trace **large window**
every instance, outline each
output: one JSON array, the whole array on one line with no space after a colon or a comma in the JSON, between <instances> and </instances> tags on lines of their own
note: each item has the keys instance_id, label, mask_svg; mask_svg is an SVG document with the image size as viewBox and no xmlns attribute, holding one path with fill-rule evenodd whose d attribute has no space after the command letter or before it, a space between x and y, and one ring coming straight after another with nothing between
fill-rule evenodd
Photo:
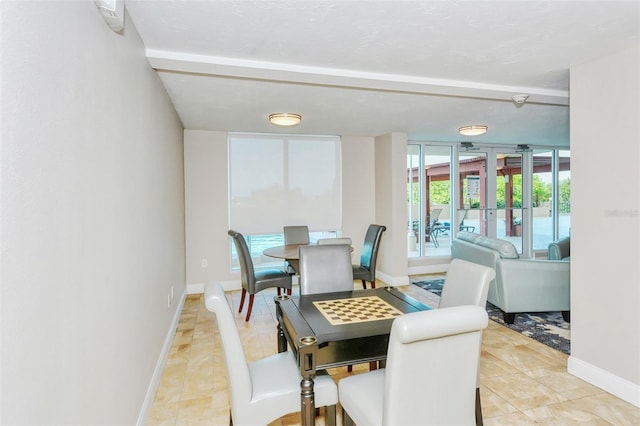
<instances>
[{"instance_id":1,"label":"large window","mask_svg":"<svg viewBox=\"0 0 640 426\"><path fill-rule=\"evenodd\" d=\"M229 227L242 233L247 239L257 268L265 262L270 263L275 259L264 259L261 252L265 248L283 243L282 234L284 225L307 225L314 234L332 233L341 228L341 155L340 138L334 136L270 135L231 133L229 137ZM234 249L232 249L232 260L238 259Z\"/></svg>"}]
</instances>

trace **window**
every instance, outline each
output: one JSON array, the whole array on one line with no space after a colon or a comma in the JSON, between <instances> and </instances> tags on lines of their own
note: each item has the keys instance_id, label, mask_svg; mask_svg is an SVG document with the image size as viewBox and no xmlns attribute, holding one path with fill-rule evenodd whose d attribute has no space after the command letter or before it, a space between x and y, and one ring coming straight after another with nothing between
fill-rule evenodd
<instances>
[{"instance_id":1,"label":"window","mask_svg":"<svg viewBox=\"0 0 640 426\"><path fill-rule=\"evenodd\" d=\"M284 225L307 225L312 232L332 233L341 228L341 139L336 136L315 136L232 133L229 137L229 227L242 233L247 239L256 268L262 264L262 249L282 243L282 234ZM232 263L237 260L236 250L232 249ZM275 259L263 259L268 262Z\"/></svg>"}]
</instances>

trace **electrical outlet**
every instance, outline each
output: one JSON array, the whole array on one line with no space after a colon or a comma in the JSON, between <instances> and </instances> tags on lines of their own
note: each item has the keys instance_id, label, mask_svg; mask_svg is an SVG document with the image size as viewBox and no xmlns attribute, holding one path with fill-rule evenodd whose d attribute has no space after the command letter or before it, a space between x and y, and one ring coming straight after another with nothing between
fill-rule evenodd
<instances>
[{"instance_id":1,"label":"electrical outlet","mask_svg":"<svg viewBox=\"0 0 640 426\"><path fill-rule=\"evenodd\" d=\"M208 266L208 260L206 259L202 259L201 262L201 267L203 268L207 268Z\"/></svg>"}]
</instances>

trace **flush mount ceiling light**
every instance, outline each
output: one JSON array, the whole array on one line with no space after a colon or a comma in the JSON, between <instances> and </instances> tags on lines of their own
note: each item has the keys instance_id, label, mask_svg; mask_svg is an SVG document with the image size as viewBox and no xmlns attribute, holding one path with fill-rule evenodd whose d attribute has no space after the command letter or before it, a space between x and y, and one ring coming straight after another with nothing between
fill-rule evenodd
<instances>
[{"instance_id":1,"label":"flush mount ceiling light","mask_svg":"<svg viewBox=\"0 0 640 426\"><path fill-rule=\"evenodd\" d=\"M481 135L486 133L488 129L488 126L484 125L470 125L468 126L464 126L459 128L459 133L464 136L476 136Z\"/></svg>"},{"instance_id":2,"label":"flush mount ceiling light","mask_svg":"<svg viewBox=\"0 0 640 426\"><path fill-rule=\"evenodd\" d=\"M301 121L301 115L293 113L275 113L269 115L269 120L272 124L280 126L293 126L299 124Z\"/></svg>"}]
</instances>

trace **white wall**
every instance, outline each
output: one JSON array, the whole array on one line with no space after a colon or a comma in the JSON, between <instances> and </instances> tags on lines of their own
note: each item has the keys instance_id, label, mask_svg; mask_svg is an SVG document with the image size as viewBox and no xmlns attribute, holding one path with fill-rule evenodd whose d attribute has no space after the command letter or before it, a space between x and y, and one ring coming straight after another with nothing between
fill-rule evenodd
<instances>
[{"instance_id":1,"label":"white wall","mask_svg":"<svg viewBox=\"0 0 640 426\"><path fill-rule=\"evenodd\" d=\"M229 255L230 239L227 235L228 227L227 132L195 131L185 131L185 195L186 201L187 281L190 292L202 292L204 282L213 279L221 281L227 289L240 289L240 273L231 273ZM373 138L344 136L342 142L343 235L352 237L354 249L352 260L355 264L359 262L361 248L368 225L376 222L375 195L375 150ZM207 259L208 267L202 269L202 259Z\"/></svg>"},{"instance_id":2,"label":"white wall","mask_svg":"<svg viewBox=\"0 0 640 426\"><path fill-rule=\"evenodd\" d=\"M569 362L569 371L640 407L640 277L639 264L640 174L637 169L640 159L640 126L639 122L640 64L638 45L598 60L571 69L571 99L572 217L571 280L572 353Z\"/></svg>"},{"instance_id":3,"label":"white wall","mask_svg":"<svg viewBox=\"0 0 640 426\"><path fill-rule=\"evenodd\" d=\"M1 424L92 424L129 425L138 422L161 353L185 290L182 126L157 76L146 61L142 42L128 19L122 35L110 31L92 1L55 2L0 1L1 101L1 238L0 254L2 359ZM173 285L175 297L169 309L167 299Z\"/></svg>"}]
</instances>

